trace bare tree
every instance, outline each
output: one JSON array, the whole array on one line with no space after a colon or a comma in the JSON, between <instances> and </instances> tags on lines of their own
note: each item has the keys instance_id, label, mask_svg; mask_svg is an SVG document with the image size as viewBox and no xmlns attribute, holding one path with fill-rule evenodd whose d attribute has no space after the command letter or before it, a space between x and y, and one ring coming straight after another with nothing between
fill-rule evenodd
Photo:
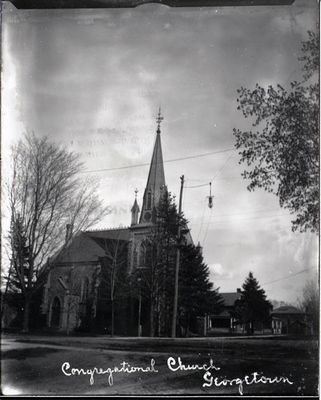
<instances>
[{"instance_id":1,"label":"bare tree","mask_svg":"<svg viewBox=\"0 0 321 400\"><path fill-rule=\"evenodd\" d=\"M24 311L23 330L27 332L29 328L29 317L31 300L38 272L44 261L48 257L61 245L64 238L62 232L67 222L74 226L74 233L82 229L86 229L108 214L108 210L102 206L95 188L90 183L79 176L82 166L79 155L68 151L51 142L48 138L38 138L32 133L24 136L12 150L12 175L8 187L9 210L11 217L10 240L13 270L19 281L21 291L24 298ZM25 248L23 258L20 249L22 242ZM17 232L20 239L17 243Z\"/></svg>"},{"instance_id":2,"label":"bare tree","mask_svg":"<svg viewBox=\"0 0 321 400\"><path fill-rule=\"evenodd\" d=\"M121 239L120 235L119 233L116 239L95 239L102 244L105 254L102 264L102 270L100 274L100 280L102 287L108 291L111 308L111 336L114 336L115 326L115 302L117 298L126 296L128 291L126 286L128 281L127 272L128 248L128 242Z\"/></svg>"},{"instance_id":3,"label":"bare tree","mask_svg":"<svg viewBox=\"0 0 321 400\"><path fill-rule=\"evenodd\" d=\"M313 329L313 334L317 334L319 330L319 288L318 281L312 279L307 281L303 289L302 295L300 299L298 299L298 304L300 309L306 313L308 318L311 322Z\"/></svg>"}]
</instances>

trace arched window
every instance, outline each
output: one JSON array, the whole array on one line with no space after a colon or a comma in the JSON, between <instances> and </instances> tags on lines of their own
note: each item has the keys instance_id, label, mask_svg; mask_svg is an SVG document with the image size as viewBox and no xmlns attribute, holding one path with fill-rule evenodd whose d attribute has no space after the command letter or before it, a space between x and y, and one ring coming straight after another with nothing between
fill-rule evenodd
<instances>
[{"instance_id":1,"label":"arched window","mask_svg":"<svg viewBox=\"0 0 321 400\"><path fill-rule=\"evenodd\" d=\"M50 326L56 328L58 328L60 325L60 320L61 308L60 301L58 297L55 297L52 304L51 313L51 321Z\"/></svg>"},{"instance_id":2,"label":"arched window","mask_svg":"<svg viewBox=\"0 0 321 400\"><path fill-rule=\"evenodd\" d=\"M146 268L150 265L151 261L152 253L152 248L151 244L148 240L144 240L141 244L139 248L139 258L138 263L139 263L138 267L141 268Z\"/></svg>"},{"instance_id":3,"label":"arched window","mask_svg":"<svg viewBox=\"0 0 321 400\"><path fill-rule=\"evenodd\" d=\"M137 249L138 256L137 259L137 267L140 268L144 267L145 261L145 247L144 242L141 242Z\"/></svg>"}]
</instances>

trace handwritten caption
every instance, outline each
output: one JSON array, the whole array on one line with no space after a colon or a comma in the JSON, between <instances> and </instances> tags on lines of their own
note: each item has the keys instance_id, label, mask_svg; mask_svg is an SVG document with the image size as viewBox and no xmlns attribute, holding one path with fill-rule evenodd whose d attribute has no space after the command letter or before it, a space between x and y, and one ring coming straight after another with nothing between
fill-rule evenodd
<instances>
[{"instance_id":1,"label":"handwritten caption","mask_svg":"<svg viewBox=\"0 0 321 400\"><path fill-rule=\"evenodd\" d=\"M202 387L220 387L237 386L240 395L244 395L244 385L269 384L286 384L293 385L293 382L286 377L266 377L263 373L253 372L251 374L240 377L229 379L225 377L213 376L213 372L222 370L221 368L215 365L213 360L211 357L208 363L200 364L187 364L182 361L181 357L169 357L166 363L167 367L171 372L186 371L204 371ZM60 368L65 376L81 376L79 375L89 376L89 382L92 386L95 382L95 375L107 375L107 381L110 387L114 384L114 375L120 373L130 374L137 373L152 374L159 373L159 371L156 367L156 361L152 358L149 364L144 366L134 366L125 361L121 362L118 366L109 367L105 369L101 367L85 368L76 368L71 366L69 362L64 362Z\"/></svg>"}]
</instances>

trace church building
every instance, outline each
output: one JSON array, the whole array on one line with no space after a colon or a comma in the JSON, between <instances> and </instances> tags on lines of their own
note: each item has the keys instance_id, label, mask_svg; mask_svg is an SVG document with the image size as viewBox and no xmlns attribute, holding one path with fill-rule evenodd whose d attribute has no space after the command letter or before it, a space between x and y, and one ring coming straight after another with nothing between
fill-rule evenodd
<instances>
[{"instance_id":1,"label":"church building","mask_svg":"<svg viewBox=\"0 0 321 400\"><path fill-rule=\"evenodd\" d=\"M112 267L122 268L131 274L139 263L143 253L141 249L153 226L153 215L159 202L163 192L166 188L161 141L161 132L160 125L163 118L159 110L157 120L156 138L141 207L141 211L137 201L137 190L131 212L131 223L130 227L102 230L93 230L83 231L72 237L72 226L68 225L66 229L65 243L54 256L50 258L42 269L39 279L43 282L42 287L42 294L41 311L43 323L49 330L68 332L81 329L109 333L121 334L134 335L147 333L148 328L144 320L144 308L137 296L128 295L118 301L112 316L110 306L106 308L107 303L114 307L114 301L117 297L115 282L109 279L109 285L103 283L107 273L104 269L108 263L108 271L113 271ZM188 241L192 244L192 239L188 233ZM111 319L115 319L113 323L113 328L111 328Z\"/></svg>"}]
</instances>

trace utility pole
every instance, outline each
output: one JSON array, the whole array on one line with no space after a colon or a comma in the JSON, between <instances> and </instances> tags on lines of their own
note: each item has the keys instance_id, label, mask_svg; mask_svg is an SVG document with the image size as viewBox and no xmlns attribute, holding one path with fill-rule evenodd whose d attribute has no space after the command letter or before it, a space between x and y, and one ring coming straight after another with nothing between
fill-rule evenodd
<instances>
[{"instance_id":1,"label":"utility pole","mask_svg":"<svg viewBox=\"0 0 321 400\"><path fill-rule=\"evenodd\" d=\"M181 228L180 219L179 221L177 239L177 249L176 260L175 281L175 287L174 298L173 309L172 330L172 338L176 338L176 326L177 318L178 296L178 290L179 272L180 256L181 234ZM184 183L184 176L183 174L180 178L181 182L180 192L179 203L179 217L181 217L182 209L182 199Z\"/></svg>"},{"instance_id":2,"label":"utility pole","mask_svg":"<svg viewBox=\"0 0 321 400\"><path fill-rule=\"evenodd\" d=\"M138 280L139 288L139 296L138 313L138 337L142 336L141 335L141 305L142 301L141 292L141 279L139 276Z\"/></svg>"}]
</instances>

